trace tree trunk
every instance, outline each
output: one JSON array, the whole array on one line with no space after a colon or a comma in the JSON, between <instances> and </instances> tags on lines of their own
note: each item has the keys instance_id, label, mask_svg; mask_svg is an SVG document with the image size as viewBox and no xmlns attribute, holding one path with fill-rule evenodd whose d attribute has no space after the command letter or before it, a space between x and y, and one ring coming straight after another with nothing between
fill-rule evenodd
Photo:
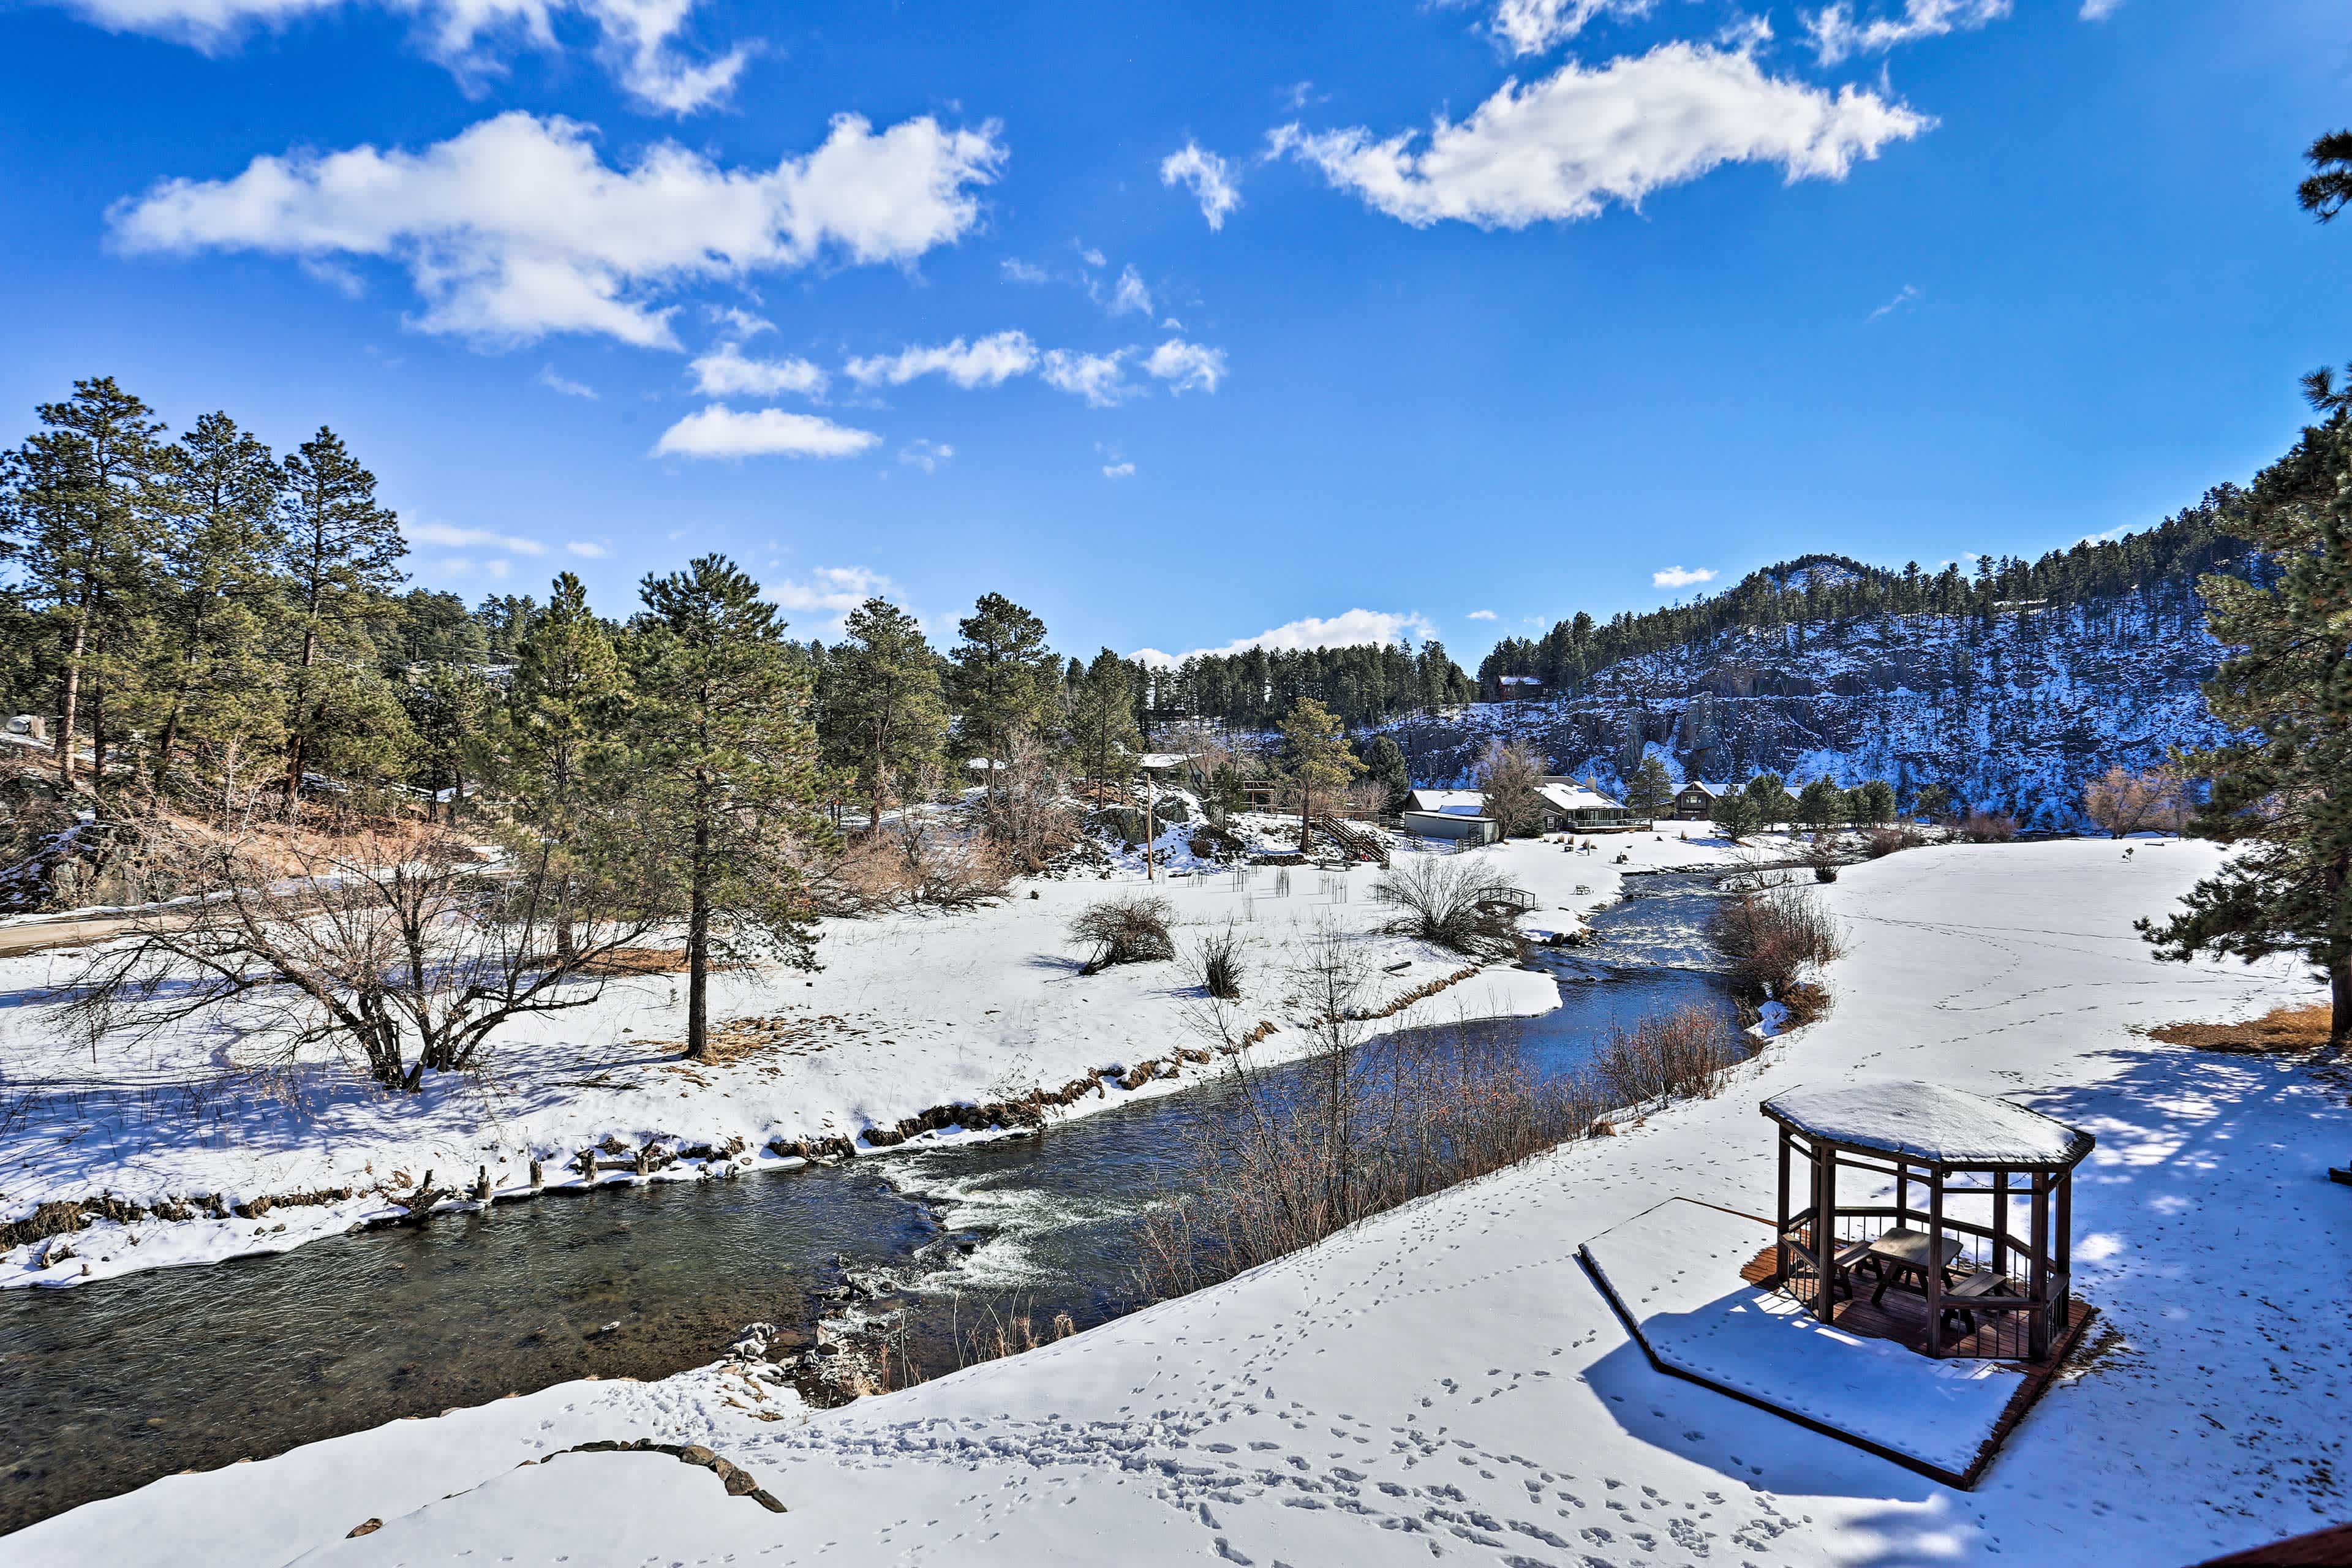
<instances>
[{"instance_id":1,"label":"tree trunk","mask_svg":"<svg viewBox=\"0 0 2352 1568\"><path fill-rule=\"evenodd\" d=\"M307 750L302 726L309 696L307 679L298 680L293 713L295 722L288 742L287 805L289 816L294 810L299 798ZM315 619L306 626L302 656L299 668L306 672L314 667L317 648L317 628Z\"/></svg>"},{"instance_id":2,"label":"tree trunk","mask_svg":"<svg viewBox=\"0 0 2352 1568\"><path fill-rule=\"evenodd\" d=\"M694 831L693 868L691 872L688 946L688 1010L687 1058L702 1060L708 1055L707 990L709 914L709 821L707 805L698 799Z\"/></svg>"},{"instance_id":3,"label":"tree trunk","mask_svg":"<svg viewBox=\"0 0 2352 1568\"><path fill-rule=\"evenodd\" d=\"M67 662L61 696L59 727L56 745L61 778L69 784L75 777L77 760L74 750L74 733L78 714L82 663L87 645L89 614L86 602L77 609L72 643Z\"/></svg>"},{"instance_id":4,"label":"tree trunk","mask_svg":"<svg viewBox=\"0 0 2352 1568\"><path fill-rule=\"evenodd\" d=\"M2331 969L2331 1044L2339 1047L2352 1046L2352 950L2339 955Z\"/></svg>"}]
</instances>

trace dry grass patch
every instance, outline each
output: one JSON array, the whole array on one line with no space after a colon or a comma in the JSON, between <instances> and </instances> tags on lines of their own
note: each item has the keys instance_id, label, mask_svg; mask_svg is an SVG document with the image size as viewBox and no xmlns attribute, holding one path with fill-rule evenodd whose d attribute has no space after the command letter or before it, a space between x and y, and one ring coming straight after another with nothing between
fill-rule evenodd
<instances>
[{"instance_id":1,"label":"dry grass patch","mask_svg":"<svg viewBox=\"0 0 2352 1568\"><path fill-rule=\"evenodd\" d=\"M2315 1050L2329 1044L2331 1007L2323 1004L2312 1006L2278 1008L2258 1018L2228 1024L2182 1023L2154 1026L2142 1031L2149 1037L2171 1044L2231 1054L2292 1054Z\"/></svg>"}]
</instances>

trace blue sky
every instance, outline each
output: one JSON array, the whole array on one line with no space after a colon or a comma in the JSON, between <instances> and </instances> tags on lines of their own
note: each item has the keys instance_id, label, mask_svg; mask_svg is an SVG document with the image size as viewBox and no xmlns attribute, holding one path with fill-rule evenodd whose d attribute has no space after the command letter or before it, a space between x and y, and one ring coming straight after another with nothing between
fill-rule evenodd
<instances>
[{"instance_id":1,"label":"blue sky","mask_svg":"<svg viewBox=\"0 0 2352 1568\"><path fill-rule=\"evenodd\" d=\"M982 591L1036 608L1068 650L1217 647L1258 635L1437 635L1469 663L1497 636L1706 591L1772 559L1822 549L1886 563L2038 551L2158 517L2282 450L2298 423L2297 374L2352 355L2352 227L2319 228L2293 205L2302 147L2352 116L2352 40L2327 0L1858 0L1844 8L1698 0L1377 0L1348 5L739 5L727 0L22 0L0 15L0 275L8 302L0 393L20 429L77 375L113 374L181 427L222 406L283 447L330 423L377 472L412 536L418 580L478 598L576 568L608 611L630 608L637 577L715 548L752 568L812 635L865 591L887 591L943 633Z\"/></svg>"}]
</instances>

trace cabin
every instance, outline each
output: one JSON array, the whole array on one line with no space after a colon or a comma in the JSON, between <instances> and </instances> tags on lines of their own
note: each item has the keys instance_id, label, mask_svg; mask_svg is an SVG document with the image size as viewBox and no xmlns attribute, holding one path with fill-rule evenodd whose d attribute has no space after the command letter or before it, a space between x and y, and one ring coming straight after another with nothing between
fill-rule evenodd
<instances>
[{"instance_id":1,"label":"cabin","mask_svg":"<svg viewBox=\"0 0 2352 1568\"><path fill-rule=\"evenodd\" d=\"M1641 825L1631 809L1571 778L1558 775L1546 775L1538 785L1538 793L1545 804L1541 831L1591 834L1633 831Z\"/></svg>"},{"instance_id":2,"label":"cabin","mask_svg":"<svg viewBox=\"0 0 2352 1568\"><path fill-rule=\"evenodd\" d=\"M1474 790L1416 789L1412 790L1407 809L1401 814L1403 831L1420 837L1460 840L1475 846L1496 842L1500 837L1499 825L1486 811L1483 794Z\"/></svg>"},{"instance_id":3,"label":"cabin","mask_svg":"<svg viewBox=\"0 0 2352 1568\"><path fill-rule=\"evenodd\" d=\"M1710 821L1723 793L1700 781L1693 780L1685 784L1675 795L1673 807L1673 818L1682 821Z\"/></svg>"}]
</instances>

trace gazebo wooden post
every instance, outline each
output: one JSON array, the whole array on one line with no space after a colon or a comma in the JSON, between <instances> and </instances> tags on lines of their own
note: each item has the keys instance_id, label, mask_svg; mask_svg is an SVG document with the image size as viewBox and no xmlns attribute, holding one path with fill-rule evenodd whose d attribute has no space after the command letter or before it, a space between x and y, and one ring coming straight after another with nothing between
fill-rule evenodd
<instances>
[{"instance_id":1,"label":"gazebo wooden post","mask_svg":"<svg viewBox=\"0 0 2352 1568\"><path fill-rule=\"evenodd\" d=\"M1778 1148L1778 1187L1775 1266L1775 1279L1785 1283L1790 1277L1787 1236L1790 1226L1791 1133L1784 1124L1779 1127Z\"/></svg>"},{"instance_id":2,"label":"gazebo wooden post","mask_svg":"<svg viewBox=\"0 0 2352 1568\"><path fill-rule=\"evenodd\" d=\"M2037 1305L2029 1311L2029 1359L2039 1362L2047 1354L2051 1317L2049 1289L2052 1273L2050 1266L2050 1236L2049 1173L2042 1171L2032 1173L2029 1297Z\"/></svg>"},{"instance_id":3,"label":"gazebo wooden post","mask_svg":"<svg viewBox=\"0 0 2352 1568\"><path fill-rule=\"evenodd\" d=\"M1996 1278L2005 1278L2008 1254L2007 1226L2009 1216L2008 1173L2007 1169L1996 1169L1993 1173L1993 1229L1991 1268Z\"/></svg>"},{"instance_id":4,"label":"gazebo wooden post","mask_svg":"<svg viewBox=\"0 0 2352 1568\"><path fill-rule=\"evenodd\" d=\"M1836 1182L1834 1145L1816 1136L1814 1173L1815 1214L1812 1237L1815 1252L1816 1287L1816 1316L1825 1324L1833 1322L1835 1304L1834 1256L1837 1247L1834 1226Z\"/></svg>"},{"instance_id":5,"label":"gazebo wooden post","mask_svg":"<svg viewBox=\"0 0 2352 1568\"><path fill-rule=\"evenodd\" d=\"M2072 1170L2057 1173L2053 1180L2055 1205L2054 1227L2054 1248L2055 1265L2050 1325L2052 1331L2063 1334L2066 1329L2070 1313L2071 1286L2071 1197Z\"/></svg>"},{"instance_id":6,"label":"gazebo wooden post","mask_svg":"<svg viewBox=\"0 0 2352 1568\"><path fill-rule=\"evenodd\" d=\"M1896 1169L1896 1211L1895 1222L1898 1226L1905 1223L1908 1202L1909 1172L1907 1160L1898 1155L1895 1157Z\"/></svg>"},{"instance_id":7,"label":"gazebo wooden post","mask_svg":"<svg viewBox=\"0 0 2352 1568\"><path fill-rule=\"evenodd\" d=\"M1939 1163L1928 1167L1929 1194L1929 1238L1925 1272L1927 1347L1931 1358L1942 1355L1940 1321L1943 1276L1941 1247L1945 1204L1945 1168Z\"/></svg>"}]
</instances>

